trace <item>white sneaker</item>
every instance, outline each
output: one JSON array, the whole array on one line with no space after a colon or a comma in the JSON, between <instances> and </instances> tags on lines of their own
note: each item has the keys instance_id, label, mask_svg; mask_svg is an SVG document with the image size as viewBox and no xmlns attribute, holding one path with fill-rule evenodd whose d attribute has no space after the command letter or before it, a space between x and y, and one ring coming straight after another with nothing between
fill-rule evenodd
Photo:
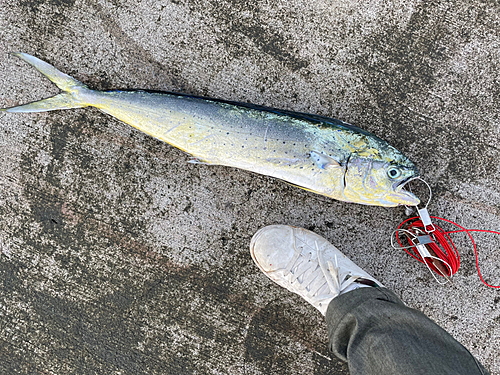
<instances>
[{"instance_id":1,"label":"white sneaker","mask_svg":"<svg viewBox=\"0 0 500 375\"><path fill-rule=\"evenodd\" d=\"M355 285L360 286L382 286L382 284L355 264L324 238L306 229L283 225L272 225L260 229L252 238L250 248L251 255L258 267L272 280L281 286L299 295L325 315L329 302L343 292L356 289Z\"/></svg>"}]
</instances>

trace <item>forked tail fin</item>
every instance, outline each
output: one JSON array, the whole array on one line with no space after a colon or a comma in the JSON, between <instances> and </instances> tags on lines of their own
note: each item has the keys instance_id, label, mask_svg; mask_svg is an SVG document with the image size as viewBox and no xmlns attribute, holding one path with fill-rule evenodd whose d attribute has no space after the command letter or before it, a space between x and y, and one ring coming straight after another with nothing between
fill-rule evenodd
<instances>
[{"instance_id":1,"label":"forked tail fin","mask_svg":"<svg viewBox=\"0 0 500 375\"><path fill-rule=\"evenodd\" d=\"M20 58L33 66L59 87L63 92L49 98L27 104L9 108L1 109L1 111L10 112L41 112L61 109L78 108L89 106L78 97L85 91L90 91L87 86L75 79L61 72L51 65L35 57L25 53L14 53L14 55Z\"/></svg>"}]
</instances>

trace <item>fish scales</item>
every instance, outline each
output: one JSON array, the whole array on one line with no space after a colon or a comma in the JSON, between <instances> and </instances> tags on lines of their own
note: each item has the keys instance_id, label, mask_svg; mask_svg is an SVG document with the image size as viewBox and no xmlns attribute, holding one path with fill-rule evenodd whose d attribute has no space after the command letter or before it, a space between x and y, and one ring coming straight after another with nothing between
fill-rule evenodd
<instances>
[{"instance_id":1,"label":"fish scales","mask_svg":"<svg viewBox=\"0 0 500 375\"><path fill-rule=\"evenodd\" d=\"M325 172L311 160L311 149L324 151L341 159L345 159L345 141L335 133L334 129L329 129L317 121L313 122L261 109L251 108L225 102L172 94L153 94L145 92L103 92L96 94L92 93L85 101L111 115L155 137L185 151L205 163L231 166L287 180L293 184L305 187L311 186L316 180L317 190L324 194L332 194L331 185L319 186L320 181L318 177ZM341 175L344 171L337 169L337 174Z\"/></svg>"},{"instance_id":2,"label":"fish scales","mask_svg":"<svg viewBox=\"0 0 500 375\"><path fill-rule=\"evenodd\" d=\"M310 191L344 201L384 206L411 205L418 204L418 198L402 188L405 183L418 175L416 168L405 156L386 142L370 133L341 121L320 116L281 110L241 103L237 103L173 93L154 93L143 91L96 91L59 71L49 64L30 55L18 53L19 57L31 64L53 81L63 92L51 98L20 106L2 110L9 112L35 112L92 106L150 135L185 151L194 157L194 162L230 166L278 178Z\"/></svg>"}]
</instances>

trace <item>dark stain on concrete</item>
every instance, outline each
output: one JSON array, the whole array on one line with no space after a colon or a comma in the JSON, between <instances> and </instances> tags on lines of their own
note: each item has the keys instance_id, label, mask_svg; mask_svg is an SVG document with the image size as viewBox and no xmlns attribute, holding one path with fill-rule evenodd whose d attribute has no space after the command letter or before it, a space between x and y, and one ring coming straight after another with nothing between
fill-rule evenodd
<instances>
[{"instance_id":1,"label":"dark stain on concrete","mask_svg":"<svg viewBox=\"0 0 500 375\"><path fill-rule=\"evenodd\" d=\"M329 354L324 341L319 341L309 334L314 330L309 326L305 325L300 313L290 310L290 306L283 305L277 302L259 310L252 316L245 342L245 362L256 364L261 372L265 374L276 373L293 373L295 365L293 354L283 349L291 342L298 342L313 352L319 353L316 358L316 366L314 373L348 374L347 366ZM332 360L325 358L329 356Z\"/></svg>"},{"instance_id":2,"label":"dark stain on concrete","mask_svg":"<svg viewBox=\"0 0 500 375\"><path fill-rule=\"evenodd\" d=\"M218 42L223 45L225 50L235 58L242 58L253 54L252 49L255 48L279 62L292 71L297 71L307 67L309 62L297 56L297 52L288 40L287 31L274 28L272 24L265 19L260 1L251 3L239 0L209 1L210 9L207 9L207 2L192 0L185 3L192 11L208 15L214 19L221 30L218 34Z\"/></svg>"},{"instance_id":3,"label":"dark stain on concrete","mask_svg":"<svg viewBox=\"0 0 500 375\"><path fill-rule=\"evenodd\" d=\"M156 60L151 53L143 48L130 36L126 34L115 20L103 6L96 1L91 1L92 7L95 8L100 16L102 26L111 36L114 42L122 48L129 62L128 67L133 70L135 75L144 75L156 77L161 77L162 81L162 85L167 85L177 91L188 93L194 93L190 85L182 76L180 69L173 65L165 66ZM117 88L110 85L106 88L96 87L98 89L104 89ZM140 89L142 88L132 87L135 89ZM105 75L104 71L101 75ZM108 82L107 78L104 82Z\"/></svg>"},{"instance_id":4,"label":"dark stain on concrete","mask_svg":"<svg viewBox=\"0 0 500 375\"><path fill-rule=\"evenodd\" d=\"M25 0L20 2L20 6L30 16L26 18L30 26L26 30L26 35L21 35L20 39L27 39L35 50L38 57L57 66L57 62L50 60L46 54L50 49L50 41L42 38L31 39L31 33L37 30L39 35L50 35L55 38L59 37L57 30L71 27L71 15L75 12L83 12L87 8L98 14L101 20L101 25L116 44L120 46L121 53L127 57L128 63L128 69L132 70L134 76L144 76L146 81L150 76L161 77L161 85L171 88L175 91L190 93L195 93L188 83L183 79L179 68L174 65L165 66L159 62L147 51L135 42L133 38L127 35L104 7L96 1L88 1L80 8L74 9L75 0ZM103 90L115 89L117 88L105 71L95 73L94 77L83 76L92 88ZM64 72L79 78L78 66L75 66ZM144 87L133 87L139 89Z\"/></svg>"},{"instance_id":5,"label":"dark stain on concrete","mask_svg":"<svg viewBox=\"0 0 500 375\"><path fill-rule=\"evenodd\" d=\"M90 374L96 371L103 372L124 371L135 374L160 373L167 371L172 373L187 374L194 372L194 365L189 356L173 356L170 361L161 359L152 347L147 353L137 347L138 343L145 341L144 323L138 325L134 320L134 315L141 311L141 307L151 302L157 295L151 292L151 283L137 284L131 281L120 286L117 292L105 296L103 300L90 303L74 302L67 298L58 298L42 292L35 291L30 288L22 293L21 303L30 307L30 311L19 311L19 316L30 315L30 320L36 319L38 325L27 327L25 334L36 337L38 346L49 348L57 357L60 363L65 363L69 374ZM30 352L20 362L25 367L36 368L39 359L36 353ZM12 341L6 345L1 352L15 354L17 345L26 346L26 343L20 343L12 336ZM21 278L17 278L8 293L13 296L21 292L23 283ZM26 268L27 265L1 262L0 274L6 274L6 267ZM0 369L15 369L15 360L2 361ZM168 287L161 281L152 281L163 285L163 291ZM168 343L170 337L162 336L163 341ZM137 296L133 300L129 299L132 295Z\"/></svg>"},{"instance_id":6,"label":"dark stain on concrete","mask_svg":"<svg viewBox=\"0 0 500 375\"><path fill-rule=\"evenodd\" d=\"M76 0L23 0L18 3L22 7L27 11L32 12L36 14L40 12L41 8L47 7L54 6L59 8L59 15L66 8L70 8L74 6Z\"/></svg>"},{"instance_id":7,"label":"dark stain on concrete","mask_svg":"<svg viewBox=\"0 0 500 375\"><path fill-rule=\"evenodd\" d=\"M441 10L436 2L425 2L420 4L403 30L400 29L401 25L392 28L388 25L372 35L367 39L361 52L358 56L359 69L365 85L367 85L382 111L390 111L397 110L406 99L408 94L424 92L430 88L434 82L435 65L445 62L450 58L450 51L445 52L444 47L449 50L451 36L448 35L444 14L447 10ZM387 95L389 91L393 95Z\"/></svg>"},{"instance_id":8,"label":"dark stain on concrete","mask_svg":"<svg viewBox=\"0 0 500 375\"><path fill-rule=\"evenodd\" d=\"M32 133L28 150L22 153L21 163L24 198L31 208L18 215L22 225L11 229L13 237L25 239L23 246L30 248L37 262L46 263L50 258L54 268L71 274L71 279L53 275L49 293L23 283L24 278L34 285L47 282L36 266L19 259L0 256L0 274L7 297L17 298L24 309L16 313L16 319L23 317L38 324L24 326L26 337L36 337L38 349L50 350L60 368L69 374L84 374L120 371L137 374L174 373L178 374L207 373L220 361L232 357L225 348L245 350L252 365L262 369L292 369L297 365L286 349L295 339L318 352L315 368L322 374L330 367L346 368L335 360L329 361L321 356L328 356L327 347L311 334L312 330L301 330L304 318L299 315L296 320L283 320L283 305L270 306L262 311L236 284L235 265L248 263L248 253L233 251L248 241L235 224L219 238L210 239L217 246L217 242L233 254L230 262L207 270L199 267L179 265L147 244L138 234L145 231L140 218L152 203L142 187L149 177L141 177L139 157L152 161L155 150L138 149L131 143L118 149L114 160L104 160L102 155L91 153L91 146L108 139L93 118L82 111L69 124L58 121L58 114L51 114L47 133ZM5 352L15 358L16 347L24 347L28 353L22 360L24 369L20 369L10 360L0 364L0 371L35 369L41 363L37 353L29 350L31 344L18 342L14 336L5 346ZM109 274L89 263L102 249L119 250L118 257L101 259L98 264L107 265L114 271ZM103 199L103 193L113 191L110 175L125 193L112 203ZM41 169L37 160L40 149L51 157L46 166ZM188 197L179 203L181 210L193 211L194 200ZM277 345L271 332L279 329L287 340ZM244 327L250 316L254 316L248 332L243 337L240 327ZM264 353L269 346L274 346L273 359ZM5 317L10 327L14 318L9 314ZM231 332L221 333L220 325L228 328ZM78 169L78 174L67 174L70 169ZM153 326L158 324L164 326L159 332ZM30 232L33 225L38 228L36 233ZM117 144L125 142L118 137ZM51 370L43 367L40 372Z\"/></svg>"},{"instance_id":9,"label":"dark stain on concrete","mask_svg":"<svg viewBox=\"0 0 500 375\"><path fill-rule=\"evenodd\" d=\"M69 22L68 17L72 11L76 0L23 0L19 2L20 9L28 15L25 19L29 27L23 30L22 34L19 36L21 40L28 40L30 44L38 53L38 57L46 60L46 52L50 50L49 41L43 38L31 38L31 31L36 30L39 35L51 35L51 37L59 37L57 31L67 26Z\"/></svg>"},{"instance_id":10,"label":"dark stain on concrete","mask_svg":"<svg viewBox=\"0 0 500 375\"><path fill-rule=\"evenodd\" d=\"M458 14L457 8L439 1L421 2L403 29L386 25L377 32L367 38L356 60L355 71L359 72L364 84L369 90L377 105L377 109L384 124L392 129L394 134L404 134L404 137L394 136L387 139L399 149L406 149L410 143L418 144L422 147L414 147L412 158L416 161L425 176L426 165L439 158L448 160L448 165L445 174L447 182L458 179L465 181L472 181L485 176L487 166L483 163L485 155L498 161L498 151L492 152L487 146L489 136L482 126L448 123L441 133L433 119L413 110L413 98L427 97L437 82L437 70L447 65L459 48L469 42L469 34L462 31L456 23L465 16ZM443 142L446 146L445 154L433 153L432 150L443 150ZM384 129L375 130L375 134L384 134ZM438 186L436 190L437 197L443 192Z\"/></svg>"}]
</instances>

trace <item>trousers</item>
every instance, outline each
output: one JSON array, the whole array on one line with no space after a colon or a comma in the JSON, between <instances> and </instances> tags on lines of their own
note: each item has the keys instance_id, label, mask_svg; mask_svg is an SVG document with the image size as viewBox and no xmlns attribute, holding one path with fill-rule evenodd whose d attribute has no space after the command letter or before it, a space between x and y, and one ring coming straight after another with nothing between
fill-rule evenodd
<instances>
[{"instance_id":1,"label":"trousers","mask_svg":"<svg viewBox=\"0 0 500 375\"><path fill-rule=\"evenodd\" d=\"M326 315L329 339L329 348L340 360L347 361L350 375L490 375L474 356L447 332L420 311L408 307L391 291L385 288L368 287L354 290L338 296L330 302Z\"/></svg>"}]
</instances>

